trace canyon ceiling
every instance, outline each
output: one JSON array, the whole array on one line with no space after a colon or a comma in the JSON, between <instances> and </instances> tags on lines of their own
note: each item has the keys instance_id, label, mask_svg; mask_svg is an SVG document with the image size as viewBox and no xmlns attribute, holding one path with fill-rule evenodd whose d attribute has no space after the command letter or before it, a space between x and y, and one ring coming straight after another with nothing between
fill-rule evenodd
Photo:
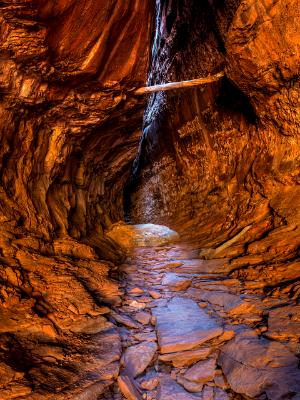
<instances>
[{"instance_id":1,"label":"canyon ceiling","mask_svg":"<svg viewBox=\"0 0 300 400\"><path fill-rule=\"evenodd\" d=\"M300 298L300 268L299 255L300 233L300 110L300 5L298 0L108 0L2 0L0 6L0 283L0 399L80 399L95 399L108 392L120 372L121 341L114 319L110 318L111 309L119 305L123 292L119 286L121 276L119 266L127 260L124 250L106 234L113 224L126 219L133 223L153 223L166 225L178 232L183 240L195 250L199 259L217 259L232 279L238 279L247 288L266 297L277 296L296 309ZM144 86L204 77L225 71L225 77L211 84L189 89L136 96L134 90ZM297 358L300 353L298 336L290 347Z\"/></svg>"}]
</instances>

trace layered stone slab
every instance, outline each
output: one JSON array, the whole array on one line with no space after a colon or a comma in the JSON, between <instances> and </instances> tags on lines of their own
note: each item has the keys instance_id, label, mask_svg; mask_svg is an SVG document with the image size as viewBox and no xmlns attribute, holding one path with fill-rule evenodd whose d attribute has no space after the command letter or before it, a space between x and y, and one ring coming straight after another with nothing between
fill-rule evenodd
<instances>
[{"instance_id":1,"label":"layered stone slab","mask_svg":"<svg viewBox=\"0 0 300 400\"><path fill-rule=\"evenodd\" d=\"M172 362L173 366L176 367L182 367L191 365L195 363L200 360L205 359L208 357L211 352L211 348L209 347L205 347L200 349L185 351L177 352L175 353L163 354L159 356L159 360L163 361L164 362Z\"/></svg>"},{"instance_id":2,"label":"layered stone slab","mask_svg":"<svg viewBox=\"0 0 300 400\"><path fill-rule=\"evenodd\" d=\"M288 340L299 341L300 335L300 305L297 306L293 305L288 305L290 306L281 307L270 310L269 314L268 323L268 332L266 332L266 336L272 339L279 340Z\"/></svg>"},{"instance_id":3,"label":"layered stone slab","mask_svg":"<svg viewBox=\"0 0 300 400\"><path fill-rule=\"evenodd\" d=\"M200 383L204 383L213 380L214 376L215 376L216 362L216 358L210 358L210 359L202 361L200 361L191 367L185 372L184 377L186 379L190 381Z\"/></svg>"},{"instance_id":4,"label":"layered stone slab","mask_svg":"<svg viewBox=\"0 0 300 400\"><path fill-rule=\"evenodd\" d=\"M178 291L185 290L189 287L191 283L191 279L188 279L179 275L175 273L174 273L169 272L164 275L162 282L163 285L168 286L170 290L174 291Z\"/></svg>"},{"instance_id":5,"label":"layered stone slab","mask_svg":"<svg viewBox=\"0 0 300 400\"><path fill-rule=\"evenodd\" d=\"M240 334L233 340L222 347L218 363L220 364L230 386L233 391L250 397L255 398L263 394L267 395L269 399L276 400L294 398L293 396L300 393L300 371L298 367L299 360L287 347L280 343L257 337L255 332L246 331Z\"/></svg>"},{"instance_id":6,"label":"layered stone slab","mask_svg":"<svg viewBox=\"0 0 300 400\"><path fill-rule=\"evenodd\" d=\"M216 322L213 318L206 314L204 310L200 309L196 302L190 299L179 297L175 297L170 300L166 306L159 306L155 309L153 309L153 314L155 315L159 346L161 354L176 352L184 350L190 350L207 341L222 334L223 330Z\"/></svg>"},{"instance_id":7,"label":"layered stone slab","mask_svg":"<svg viewBox=\"0 0 300 400\"><path fill-rule=\"evenodd\" d=\"M158 393L158 400L199 400L199 397L192 394L184 390L182 386L178 384L173 380L168 377L165 377L161 379L160 385Z\"/></svg>"},{"instance_id":8,"label":"layered stone slab","mask_svg":"<svg viewBox=\"0 0 300 400\"><path fill-rule=\"evenodd\" d=\"M213 290L201 289L190 287L187 292L192 298L202 300L218 306L223 308L226 313L230 315L240 315L249 314L253 316L258 316L262 315L264 309L258 298L254 300L250 298L242 299L240 295L238 295L219 290Z\"/></svg>"},{"instance_id":9,"label":"layered stone slab","mask_svg":"<svg viewBox=\"0 0 300 400\"><path fill-rule=\"evenodd\" d=\"M151 362L154 356L157 349L157 344L152 342L144 342L127 348L124 355L124 361L123 361L126 371L128 371L130 376L136 377L144 371L148 366Z\"/></svg>"}]
</instances>

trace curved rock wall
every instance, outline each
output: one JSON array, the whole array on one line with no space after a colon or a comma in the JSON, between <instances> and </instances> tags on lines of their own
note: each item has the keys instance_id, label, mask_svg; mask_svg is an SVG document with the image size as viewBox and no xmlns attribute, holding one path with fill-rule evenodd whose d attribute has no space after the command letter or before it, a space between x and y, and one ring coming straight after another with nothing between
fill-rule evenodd
<instances>
[{"instance_id":1,"label":"curved rock wall","mask_svg":"<svg viewBox=\"0 0 300 400\"><path fill-rule=\"evenodd\" d=\"M221 2L213 0L202 2L200 7L198 1L157 1L156 35L154 40L149 84L153 84L197 78L225 70L226 76L222 81L199 88L155 94L149 98L139 155L135 163L134 178L131 182L131 194L132 219L139 222L160 221L180 231L187 238L200 240L204 258L247 256L236 260L234 268L250 265L294 260L298 255L299 237L299 104L299 1L242 1L236 0Z\"/></svg>"},{"instance_id":2,"label":"curved rock wall","mask_svg":"<svg viewBox=\"0 0 300 400\"><path fill-rule=\"evenodd\" d=\"M129 177L131 164L137 152L146 98L135 97L131 90L145 84L148 67L150 40L153 33L153 45L149 84L203 77L225 69L226 79L200 88L171 93L158 93L148 99L142 139L131 179L126 189L126 205L133 221L164 223L180 231L183 238L200 242L202 258L225 258L223 266L249 290L286 296L292 308L300 296L298 251L299 243L299 5L297 0L209 0L200 2L196 0L156 0L156 30L152 33L153 1L123 0L2 0L0 6L0 309L0 399L77 399L98 398L118 376L121 350L119 334L107 317L112 306L119 304L121 292L118 287L116 266L124 257L120 248L102 233L113 223L123 218L123 188ZM273 325L284 316L272 313L270 320Z\"/></svg>"},{"instance_id":3,"label":"curved rock wall","mask_svg":"<svg viewBox=\"0 0 300 400\"><path fill-rule=\"evenodd\" d=\"M107 306L118 303L120 293L117 283L110 278L115 264L123 258L122 251L111 241L104 239L103 230L113 222L123 218L123 186L129 174L129 167L137 151L145 100L134 98L130 93L131 89L145 84L148 65L152 10L151 1L59 0L55 1L41 0L0 1L0 166L0 246L1 250L0 271L0 399L20 398L25 399L96 398L118 374L120 351L120 339L114 327L104 316L110 311Z\"/></svg>"},{"instance_id":4,"label":"curved rock wall","mask_svg":"<svg viewBox=\"0 0 300 400\"><path fill-rule=\"evenodd\" d=\"M6 122L2 125L1 148L2 169L1 174L1 210L4 220L14 219L27 228L34 230L47 237L54 230L61 236L69 234L76 238L85 237L91 231L99 230L110 207L107 219L116 220L123 216L121 188L117 180L135 155L144 103L126 95L127 89L143 84L146 78L151 15L147 1L140 5L136 2L123 2L58 1L54 4L48 1L4 3L1 8L1 119ZM113 193L106 192L115 184Z\"/></svg>"}]
</instances>

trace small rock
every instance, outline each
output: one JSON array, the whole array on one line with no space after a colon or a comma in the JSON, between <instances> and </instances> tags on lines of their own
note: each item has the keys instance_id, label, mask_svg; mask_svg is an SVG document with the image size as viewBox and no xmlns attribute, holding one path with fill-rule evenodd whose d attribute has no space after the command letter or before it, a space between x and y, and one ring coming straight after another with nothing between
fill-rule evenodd
<instances>
[{"instance_id":1,"label":"small rock","mask_svg":"<svg viewBox=\"0 0 300 400\"><path fill-rule=\"evenodd\" d=\"M146 312L139 312L135 314L134 318L140 323L144 325L150 324L149 323L151 318L151 314L150 314Z\"/></svg>"},{"instance_id":2,"label":"small rock","mask_svg":"<svg viewBox=\"0 0 300 400\"><path fill-rule=\"evenodd\" d=\"M158 400L199 400L199 397L197 397L186 391L183 387L178 384L173 380L167 377L166 377L161 380L161 381L159 389Z\"/></svg>"},{"instance_id":3,"label":"small rock","mask_svg":"<svg viewBox=\"0 0 300 400\"><path fill-rule=\"evenodd\" d=\"M121 392L125 397L128 400L140 400L141 398L140 394L133 382L127 375L120 375L118 378L118 384Z\"/></svg>"},{"instance_id":4,"label":"small rock","mask_svg":"<svg viewBox=\"0 0 300 400\"><path fill-rule=\"evenodd\" d=\"M264 332L268 331L268 327L264 326L263 326L259 328L258 329L258 334L264 333Z\"/></svg>"},{"instance_id":5,"label":"small rock","mask_svg":"<svg viewBox=\"0 0 300 400\"><path fill-rule=\"evenodd\" d=\"M198 361L203 360L207 358L211 352L211 348L206 347L195 350L185 351L167 354L165 354L159 355L159 360L163 361L164 362L172 362L172 363L174 367L180 367L189 366L197 362Z\"/></svg>"},{"instance_id":6,"label":"small rock","mask_svg":"<svg viewBox=\"0 0 300 400\"><path fill-rule=\"evenodd\" d=\"M138 298L138 302L141 303L151 303L153 299L150 297L146 296L142 296Z\"/></svg>"},{"instance_id":7,"label":"small rock","mask_svg":"<svg viewBox=\"0 0 300 400\"><path fill-rule=\"evenodd\" d=\"M225 381L224 377L221 375L216 375L214 379L215 385L220 388L223 389L227 389L229 387L227 383Z\"/></svg>"},{"instance_id":8,"label":"small rock","mask_svg":"<svg viewBox=\"0 0 300 400\"><path fill-rule=\"evenodd\" d=\"M186 390L192 393L198 393L202 391L203 387L203 383L197 383L186 380L183 376L179 375L177 379L177 382L183 386Z\"/></svg>"},{"instance_id":9,"label":"small rock","mask_svg":"<svg viewBox=\"0 0 300 400\"><path fill-rule=\"evenodd\" d=\"M133 338L136 340L141 341L156 342L157 340L156 333L153 331L149 331L151 332L142 332L134 334L133 333Z\"/></svg>"},{"instance_id":10,"label":"small rock","mask_svg":"<svg viewBox=\"0 0 300 400\"><path fill-rule=\"evenodd\" d=\"M142 389L150 391L155 389L158 385L159 383L159 379L156 375L155 377L148 379L144 379L141 383L140 385Z\"/></svg>"},{"instance_id":11,"label":"small rock","mask_svg":"<svg viewBox=\"0 0 300 400\"><path fill-rule=\"evenodd\" d=\"M212 387L205 385L205 386L202 393L202 400L214 400L214 391L213 387Z\"/></svg>"},{"instance_id":12,"label":"small rock","mask_svg":"<svg viewBox=\"0 0 300 400\"><path fill-rule=\"evenodd\" d=\"M195 382L206 382L210 381L215 377L216 359L214 358L210 358L210 359L196 363L196 364L188 369L184 375L184 378L190 381Z\"/></svg>"},{"instance_id":13,"label":"small rock","mask_svg":"<svg viewBox=\"0 0 300 400\"><path fill-rule=\"evenodd\" d=\"M146 304L142 302L139 302L135 300L133 300L129 302L129 305L134 308L139 309L144 309L146 306Z\"/></svg>"},{"instance_id":14,"label":"small rock","mask_svg":"<svg viewBox=\"0 0 300 400\"><path fill-rule=\"evenodd\" d=\"M144 292L144 290L138 287L133 287L135 288L130 289L128 293L131 294L138 294L136 295L140 294L143 294Z\"/></svg>"},{"instance_id":15,"label":"small rock","mask_svg":"<svg viewBox=\"0 0 300 400\"><path fill-rule=\"evenodd\" d=\"M161 298L162 295L157 291L152 290L150 291L149 292L150 296L154 299L158 299Z\"/></svg>"},{"instance_id":16,"label":"small rock","mask_svg":"<svg viewBox=\"0 0 300 400\"><path fill-rule=\"evenodd\" d=\"M157 344L153 342L144 342L137 345L127 348L124 354L124 361L123 361L126 372L127 371L134 377L142 373L148 366L151 362L154 356L157 349Z\"/></svg>"},{"instance_id":17,"label":"small rock","mask_svg":"<svg viewBox=\"0 0 300 400\"><path fill-rule=\"evenodd\" d=\"M168 286L171 290L175 291L179 291L186 290L191 284L191 280L189 279L178 276L176 273L167 273L163 279L162 282L162 284Z\"/></svg>"},{"instance_id":18,"label":"small rock","mask_svg":"<svg viewBox=\"0 0 300 400\"><path fill-rule=\"evenodd\" d=\"M111 311L110 315L119 323L129 327L132 328L138 329L141 326L136 322L131 319L131 318L126 315L122 314L119 314L113 311Z\"/></svg>"},{"instance_id":19,"label":"small rock","mask_svg":"<svg viewBox=\"0 0 300 400\"><path fill-rule=\"evenodd\" d=\"M219 388L214 388L214 398L217 400L229 400L229 397L227 393L223 390Z\"/></svg>"}]
</instances>

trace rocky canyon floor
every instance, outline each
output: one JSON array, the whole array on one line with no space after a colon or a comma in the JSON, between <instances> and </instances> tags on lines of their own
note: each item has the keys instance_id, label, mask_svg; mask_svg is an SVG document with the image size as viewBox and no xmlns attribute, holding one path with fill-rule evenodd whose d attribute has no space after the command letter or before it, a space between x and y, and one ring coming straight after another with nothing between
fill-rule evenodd
<instances>
[{"instance_id":1,"label":"rocky canyon floor","mask_svg":"<svg viewBox=\"0 0 300 400\"><path fill-rule=\"evenodd\" d=\"M226 272L227 259L203 260L197 258L198 252L191 244L177 242L169 245L133 249L120 269L123 294L122 303L115 307L110 315L111 321L117 325L122 344L121 370L117 382L103 393L101 398L113 400L129 399L166 400L182 400L203 399L207 400L244 399L300 399L300 379L299 360L296 355L299 351L300 323L300 307L290 306L288 299L276 297L265 297L256 290L250 289L251 283L246 285Z\"/></svg>"}]
</instances>

